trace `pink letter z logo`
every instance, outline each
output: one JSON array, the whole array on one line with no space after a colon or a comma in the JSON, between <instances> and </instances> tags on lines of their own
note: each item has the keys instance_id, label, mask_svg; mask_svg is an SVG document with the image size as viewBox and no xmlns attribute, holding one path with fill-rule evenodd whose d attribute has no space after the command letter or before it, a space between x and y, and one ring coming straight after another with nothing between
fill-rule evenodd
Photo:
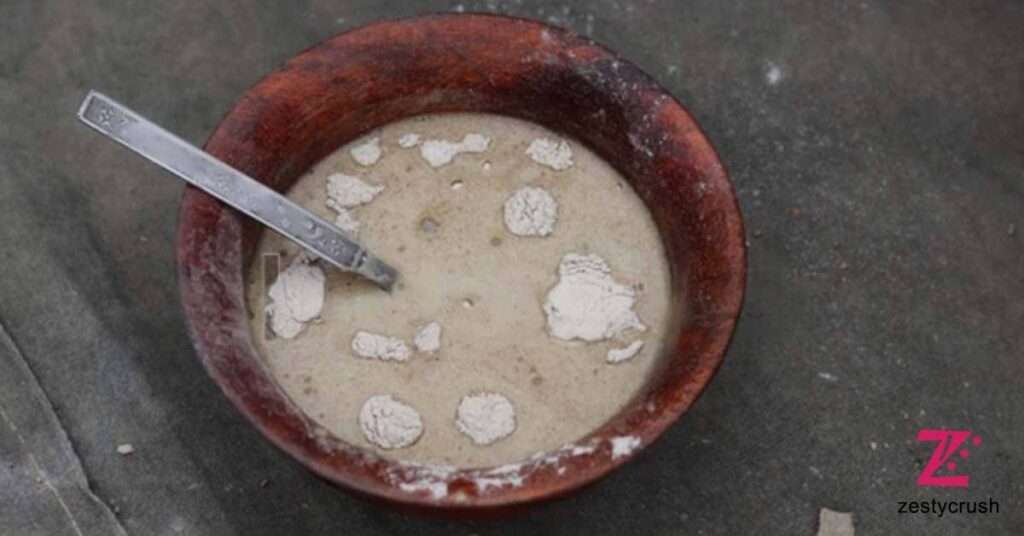
<instances>
[{"instance_id":1,"label":"pink letter z logo","mask_svg":"<svg viewBox=\"0 0 1024 536\"><path fill-rule=\"evenodd\" d=\"M929 460L917 480L918 485L924 487L969 487L969 475L951 475L937 476L936 473L945 466L946 470L951 473L957 470L957 461L950 461L954 453L958 454L960 458L966 459L969 455L967 447L961 448L969 438L974 446L980 446L982 437L976 435L972 437L971 431L931 429L921 429L917 436L917 442L938 442Z\"/></svg>"}]
</instances>

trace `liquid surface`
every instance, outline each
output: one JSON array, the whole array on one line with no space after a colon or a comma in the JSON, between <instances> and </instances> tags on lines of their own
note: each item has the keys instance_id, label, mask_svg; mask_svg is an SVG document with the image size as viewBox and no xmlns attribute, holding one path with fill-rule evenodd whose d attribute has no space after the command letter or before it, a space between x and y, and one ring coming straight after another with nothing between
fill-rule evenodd
<instances>
[{"instance_id":1,"label":"liquid surface","mask_svg":"<svg viewBox=\"0 0 1024 536\"><path fill-rule=\"evenodd\" d=\"M298 181L287 197L333 222L336 213L327 207L326 177L333 173L344 173L386 188L370 203L351 210L361 226L357 239L401 272L400 284L389 294L356 277L332 268L325 269L327 292L321 316L294 339L267 338L263 310L267 302L262 259L264 253L280 253L282 270L298 253L298 247L269 230L261 238L246 283L256 343L274 376L301 410L343 440L397 460L479 467L512 463L580 439L612 417L641 390L661 354L669 320L669 271L660 238L648 211L619 173L582 145L569 139L574 165L560 172L538 164L525 153L534 138L560 139L558 135L538 125L506 117L478 114L446 114L414 118L390 124L333 153ZM648 331L628 331L615 340L588 343L562 341L549 335L542 306L547 292L558 282L558 265L566 253L597 254L608 263L616 280L637 289L636 311ZM383 451L366 440L357 421L364 400L387 393L418 410L425 432L412 447ZM477 445L455 427L455 412L463 396L484 391L505 395L515 406L516 431L487 446ZM507 231L502 209L509 196L524 186L541 187L558 201L557 221L550 236L519 237ZM350 343L359 329L400 338L411 346L416 330L434 320L442 326L441 349L433 354L415 353L404 363L356 358ZM443 139L457 142L474 132L491 138L486 152L458 154L450 164L434 168L420 155L420 147L402 148L397 140L412 132L424 140ZM377 136L382 154L370 167L358 164L349 150ZM608 349L625 347L637 339L646 342L637 356L615 365L607 362Z\"/></svg>"}]
</instances>

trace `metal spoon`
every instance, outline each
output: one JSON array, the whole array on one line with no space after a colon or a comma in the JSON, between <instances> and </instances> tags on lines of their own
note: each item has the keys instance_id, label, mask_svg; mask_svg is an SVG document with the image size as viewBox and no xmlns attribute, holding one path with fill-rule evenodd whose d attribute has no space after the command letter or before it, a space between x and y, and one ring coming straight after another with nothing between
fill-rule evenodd
<instances>
[{"instance_id":1,"label":"metal spoon","mask_svg":"<svg viewBox=\"0 0 1024 536\"><path fill-rule=\"evenodd\" d=\"M399 275L395 269L374 256L336 227L250 177L186 142L117 102L92 90L86 97L78 112L79 119L91 127L186 181L269 227L343 270L356 273L372 281L385 290L390 290Z\"/></svg>"}]
</instances>

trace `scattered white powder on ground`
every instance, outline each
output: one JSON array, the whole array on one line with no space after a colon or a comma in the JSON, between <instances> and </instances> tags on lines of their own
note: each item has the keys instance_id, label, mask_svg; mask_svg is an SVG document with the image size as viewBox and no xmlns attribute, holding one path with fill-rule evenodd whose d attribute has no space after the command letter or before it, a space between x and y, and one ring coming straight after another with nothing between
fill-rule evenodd
<instances>
[{"instance_id":1,"label":"scattered white powder on ground","mask_svg":"<svg viewBox=\"0 0 1024 536\"><path fill-rule=\"evenodd\" d=\"M438 322L433 321L420 328L416 333L414 337L414 345L419 352L433 353L440 349L441 345L441 334L442 330L441 326Z\"/></svg>"},{"instance_id":2,"label":"scattered white powder on ground","mask_svg":"<svg viewBox=\"0 0 1024 536\"><path fill-rule=\"evenodd\" d=\"M552 140L545 138L537 138L532 141L526 150L526 154L537 163L544 165L558 171L562 171L569 168L573 165L571 146L565 140Z\"/></svg>"},{"instance_id":3,"label":"scattered white powder on ground","mask_svg":"<svg viewBox=\"0 0 1024 536\"><path fill-rule=\"evenodd\" d=\"M335 209L342 208L351 208L368 203L384 190L384 186L367 183L359 178L341 173L336 173L327 177L327 184L328 206Z\"/></svg>"},{"instance_id":4,"label":"scattered white powder on ground","mask_svg":"<svg viewBox=\"0 0 1024 536\"><path fill-rule=\"evenodd\" d=\"M390 395L377 395L371 397L364 402L359 417L359 423L364 435L368 441L384 449L393 449L407 447L415 443L423 432L423 424L419 413L412 407L395 399Z\"/></svg>"},{"instance_id":5,"label":"scattered white powder on ground","mask_svg":"<svg viewBox=\"0 0 1024 536\"><path fill-rule=\"evenodd\" d=\"M504 222L510 232L519 236L546 236L552 233L556 222L558 205L555 199L545 189L534 187L524 187L517 191L508 198L504 205Z\"/></svg>"},{"instance_id":6,"label":"scattered white powder on ground","mask_svg":"<svg viewBox=\"0 0 1024 536\"><path fill-rule=\"evenodd\" d=\"M421 138L419 134L411 133L407 133L400 137L398 141L399 146L403 148L411 148L420 144Z\"/></svg>"},{"instance_id":7,"label":"scattered white powder on ground","mask_svg":"<svg viewBox=\"0 0 1024 536\"><path fill-rule=\"evenodd\" d=\"M460 402L456 415L456 426L458 430L470 437L477 445L488 445L513 433L516 428L515 408L505 396L495 393L488 393L484 392L465 396Z\"/></svg>"},{"instance_id":8,"label":"scattered white powder on ground","mask_svg":"<svg viewBox=\"0 0 1024 536\"><path fill-rule=\"evenodd\" d=\"M339 207L334 210L337 210L337 215L334 224L337 227L348 234L353 237L357 236L361 225L349 209Z\"/></svg>"},{"instance_id":9,"label":"scattered white powder on ground","mask_svg":"<svg viewBox=\"0 0 1024 536\"><path fill-rule=\"evenodd\" d=\"M766 70L765 74L765 78L768 85L773 86L777 85L782 79L784 74L781 68L777 65L773 63L769 63Z\"/></svg>"},{"instance_id":10,"label":"scattered white powder on ground","mask_svg":"<svg viewBox=\"0 0 1024 536\"><path fill-rule=\"evenodd\" d=\"M634 449L640 445L640 438L633 436L621 436L612 438L610 440L612 448L612 459L616 459L620 457L629 455Z\"/></svg>"},{"instance_id":11,"label":"scattered white powder on ground","mask_svg":"<svg viewBox=\"0 0 1024 536\"><path fill-rule=\"evenodd\" d=\"M380 158L382 154L379 137L374 137L369 140L350 149L350 153L354 160L360 165L366 167L374 165Z\"/></svg>"},{"instance_id":12,"label":"scattered white powder on ground","mask_svg":"<svg viewBox=\"0 0 1024 536\"><path fill-rule=\"evenodd\" d=\"M309 257L300 254L286 270L280 273L269 289L268 294L271 301L266 307L266 312L271 316L271 328L276 335L288 339L296 337L302 330L305 324L319 316L324 305L325 287L325 275L320 267L312 263Z\"/></svg>"},{"instance_id":13,"label":"scattered white powder on ground","mask_svg":"<svg viewBox=\"0 0 1024 536\"><path fill-rule=\"evenodd\" d=\"M607 353L607 363L619 363L631 359L640 351L645 342L641 340L637 340L625 347L617 349L615 348L609 349Z\"/></svg>"},{"instance_id":14,"label":"scattered white powder on ground","mask_svg":"<svg viewBox=\"0 0 1024 536\"><path fill-rule=\"evenodd\" d=\"M610 276L610 268L602 258L596 255L566 254L559 265L559 281L548 293L543 308L546 314L548 330L552 336L565 340L579 339L591 342L611 338L628 329L646 330L633 308L636 300L635 290L617 282Z\"/></svg>"},{"instance_id":15,"label":"scattered white powder on ground","mask_svg":"<svg viewBox=\"0 0 1024 536\"><path fill-rule=\"evenodd\" d=\"M378 359L384 361L407 361L412 352L403 340L396 338L358 330L352 339L351 348L357 356L370 359Z\"/></svg>"},{"instance_id":16,"label":"scattered white powder on ground","mask_svg":"<svg viewBox=\"0 0 1024 536\"><path fill-rule=\"evenodd\" d=\"M445 140L426 140L420 147L421 156L433 167L439 167L450 163L459 153L478 153L486 151L492 141L488 137L475 133L464 135L462 142L453 142Z\"/></svg>"},{"instance_id":17,"label":"scattered white powder on ground","mask_svg":"<svg viewBox=\"0 0 1024 536\"><path fill-rule=\"evenodd\" d=\"M839 512L826 508L821 508L819 515L819 524L817 536L855 536L855 530L853 522L853 515L850 513Z\"/></svg>"}]
</instances>

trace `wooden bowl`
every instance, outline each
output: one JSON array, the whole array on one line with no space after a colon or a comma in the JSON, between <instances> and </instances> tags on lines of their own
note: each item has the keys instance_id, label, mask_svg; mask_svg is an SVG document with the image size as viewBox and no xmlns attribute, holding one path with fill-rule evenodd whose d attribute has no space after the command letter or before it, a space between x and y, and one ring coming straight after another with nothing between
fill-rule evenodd
<instances>
[{"instance_id":1,"label":"wooden bowl","mask_svg":"<svg viewBox=\"0 0 1024 536\"><path fill-rule=\"evenodd\" d=\"M580 442L595 446L527 461L510 475L519 485L486 486L480 481L495 469L473 469L438 476L426 468L393 462L337 439L302 413L281 390L262 363L250 332L243 282L243 272L262 228L196 188L186 190L181 206L177 248L179 283L189 332L202 363L235 406L271 441L318 475L364 494L411 506L477 510L502 507L553 497L586 485L627 461L683 414L705 388L722 361L741 308L745 285L746 257L743 226L733 188L712 146L688 112L647 74L594 42L563 30L527 20L474 14L432 16L374 24L337 36L302 53L247 91L205 144L206 151L277 190L285 191L316 163L342 145L379 126L414 115L444 112L487 112L527 119L576 138L621 171L646 205L660 231L671 269L673 309L679 328L661 358L663 362L643 392L612 419Z\"/></svg>"}]
</instances>

